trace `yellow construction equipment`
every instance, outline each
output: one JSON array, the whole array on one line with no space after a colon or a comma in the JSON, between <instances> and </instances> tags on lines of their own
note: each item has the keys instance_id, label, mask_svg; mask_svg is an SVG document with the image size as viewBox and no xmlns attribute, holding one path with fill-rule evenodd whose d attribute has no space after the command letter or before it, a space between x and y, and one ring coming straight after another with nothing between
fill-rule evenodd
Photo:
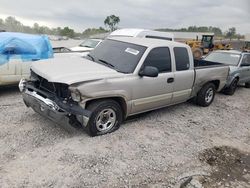
<instances>
[{"instance_id":1,"label":"yellow construction equipment","mask_svg":"<svg viewBox=\"0 0 250 188\"><path fill-rule=\"evenodd\" d=\"M214 34L205 34L207 35L202 35L202 38L199 42L198 38L198 36L196 40L192 40L186 41L186 45L187 43L191 48L195 59L199 59L204 55L210 52L210 51L217 50L227 50L231 49L231 45L229 44L225 44L221 42L214 43Z\"/></svg>"}]
</instances>

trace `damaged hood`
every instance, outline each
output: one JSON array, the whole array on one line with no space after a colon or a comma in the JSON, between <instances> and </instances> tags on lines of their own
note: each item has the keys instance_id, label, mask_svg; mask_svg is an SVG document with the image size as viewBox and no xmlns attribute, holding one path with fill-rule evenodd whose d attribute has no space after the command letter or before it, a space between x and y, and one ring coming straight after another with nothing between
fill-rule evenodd
<instances>
[{"instance_id":1,"label":"damaged hood","mask_svg":"<svg viewBox=\"0 0 250 188\"><path fill-rule=\"evenodd\" d=\"M50 60L34 62L31 68L35 73L42 77L46 79L50 82L63 83L70 85L76 83L95 80L114 77L119 77L124 75L124 74L117 72L117 71L105 66L81 57L74 56L66 57L68 58L61 56L63 57L58 57Z\"/></svg>"}]
</instances>

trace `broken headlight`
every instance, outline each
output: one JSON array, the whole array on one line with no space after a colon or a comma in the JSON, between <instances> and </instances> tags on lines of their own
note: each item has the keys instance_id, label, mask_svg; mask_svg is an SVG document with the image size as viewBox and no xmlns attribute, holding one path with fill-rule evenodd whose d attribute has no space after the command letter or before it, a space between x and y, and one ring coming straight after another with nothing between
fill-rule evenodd
<instances>
[{"instance_id":1,"label":"broken headlight","mask_svg":"<svg viewBox=\"0 0 250 188\"><path fill-rule=\"evenodd\" d=\"M76 88L75 90L71 90L71 96L72 100L76 102L80 102L81 100L81 94Z\"/></svg>"}]
</instances>

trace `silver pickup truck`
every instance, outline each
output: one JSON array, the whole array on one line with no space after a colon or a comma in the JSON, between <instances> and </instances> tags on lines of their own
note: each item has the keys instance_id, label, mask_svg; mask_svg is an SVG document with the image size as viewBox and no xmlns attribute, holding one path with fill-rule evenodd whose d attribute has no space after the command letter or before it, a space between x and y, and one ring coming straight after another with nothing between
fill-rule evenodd
<instances>
[{"instance_id":1,"label":"silver pickup truck","mask_svg":"<svg viewBox=\"0 0 250 188\"><path fill-rule=\"evenodd\" d=\"M225 86L229 70L229 67L221 64L210 62L206 64L194 61L190 47L185 44L170 41L155 39L122 37L114 38L105 40L85 58L78 57L72 58L59 58L38 62L32 66L30 80L20 80L19 87L26 105L33 108L37 112L58 123L67 118L71 124L77 123L81 124L91 136L106 134L118 129L122 121L129 116L148 111L184 102L190 99L195 99L196 103L201 106L209 106L213 101L216 91L220 91Z\"/></svg>"},{"instance_id":2,"label":"silver pickup truck","mask_svg":"<svg viewBox=\"0 0 250 188\"><path fill-rule=\"evenodd\" d=\"M221 63L227 65L229 65L230 69L229 75L227 81L225 88L223 90L224 93L228 95L233 95L235 92L237 88L238 84L245 84L245 88L250 88L250 52L244 52L232 50L227 51L223 50L219 50L221 51L216 51L212 52L207 56L203 59L206 61L211 61Z\"/></svg>"}]
</instances>

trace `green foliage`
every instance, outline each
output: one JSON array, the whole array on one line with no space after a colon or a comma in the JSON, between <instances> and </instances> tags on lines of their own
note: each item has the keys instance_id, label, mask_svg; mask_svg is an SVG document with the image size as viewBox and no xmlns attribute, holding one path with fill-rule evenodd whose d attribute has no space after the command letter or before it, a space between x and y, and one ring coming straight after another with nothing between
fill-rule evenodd
<instances>
[{"instance_id":1,"label":"green foliage","mask_svg":"<svg viewBox=\"0 0 250 188\"><path fill-rule=\"evenodd\" d=\"M72 38L76 35L75 34L74 30L69 28L70 27L64 27L63 29L58 32L60 32L59 35L64 36L68 36L66 37Z\"/></svg>"},{"instance_id":2,"label":"green foliage","mask_svg":"<svg viewBox=\"0 0 250 188\"><path fill-rule=\"evenodd\" d=\"M89 36L98 34L102 33L106 33L109 31L107 30L106 30L102 27L98 27L100 28L89 28L85 30L82 34L84 37L89 37Z\"/></svg>"},{"instance_id":3,"label":"green foliage","mask_svg":"<svg viewBox=\"0 0 250 188\"><path fill-rule=\"evenodd\" d=\"M15 17L10 17L12 16L8 17L4 20L0 19L0 30L5 30L11 32L19 32L35 34L41 34L56 35L60 35L69 37L73 37L78 34L74 32L74 30L68 27L64 27L63 29L59 27L57 28L50 28L46 26L41 26L37 23L34 23L33 27L23 25L20 21L16 20Z\"/></svg>"},{"instance_id":4,"label":"green foliage","mask_svg":"<svg viewBox=\"0 0 250 188\"><path fill-rule=\"evenodd\" d=\"M235 27L231 27L231 29L230 27L228 31L226 31L226 37L228 38L232 38L236 37L236 28Z\"/></svg>"},{"instance_id":5,"label":"green foliage","mask_svg":"<svg viewBox=\"0 0 250 188\"><path fill-rule=\"evenodd\" d=\"M112 31L113 31L117 29L117 25L119 24L120 20L120 18L119 17L114 15L110 15L109 17L108 15L104 21L105 26L108 26L111 32Z\"/></svg>"},{"instance_id":6,"label":"green foliage","mask_svg":"<svg viewBox=\"0 0 250 188\"><path fill-rule=\"evenodd\" d=\"M7 17L5 20L1 19L0 20L0 30L5 30L11 32L19 32L35 34L42 34L55 35L66 36L70 38L82 36L85 37L89 37L89 36L101 33L104 33L109 32L102 27L96 28L90 28L86 29L83 33L78 33L76 32L72 29L68 27L61 28L61 27L54 28L50 28L46 26L41 26L37 23L34 23L34 25L32 27L23 25L20 21L16 20L15 17Z\"/></svg>"}]
</instances>

